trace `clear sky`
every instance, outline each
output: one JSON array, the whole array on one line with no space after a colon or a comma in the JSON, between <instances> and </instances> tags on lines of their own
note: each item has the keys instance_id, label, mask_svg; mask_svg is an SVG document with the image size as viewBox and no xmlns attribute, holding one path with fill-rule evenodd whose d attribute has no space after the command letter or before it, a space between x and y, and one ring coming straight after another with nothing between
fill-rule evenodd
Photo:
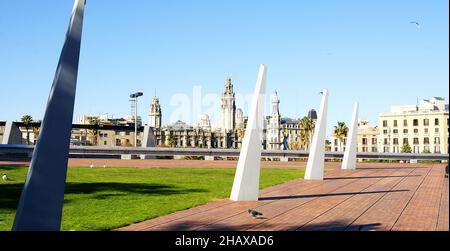
<instances>
[{"instance_id":1,"label":"clear sky","mask_svg":"<svg viewBox=\"0 0 450 251\"><path fill-rule=\"evenodd\" d=\"M280 96L282 117L302 118L310 108L319 108L321 88L327 87L330 92L329 127L340 121L350 121L354 101L360 101L360 116L376 123L379 112L387 112L393 104L414 104L417 98L444 97L448 103L449 81L449 4L448 0L259 0L201 0L132 0L128 1L108 0L87 0L75 111L74 115L108 113L117 117L130 114L129 93L141 90L145 95L140 101L140 114L146 123L151 100L155 93L160 97L163 110L163 124L170 123L170 114L178 108L169 104L174 94L181 93L192 97L193 86L201 86L203 95L210 93L220 94L226 77L231 75L235 84L235 91L244 95L253 93L259 64L263 63L268 66L267 93L271 94L276 89ZM69 0L0 0L0 120L19 120L22 115L30 114L36 119L42 119L55 69L65 36L73 1ZM421 28L416 27L411 21L421 22Z\"/></svg>"}]
</instances>

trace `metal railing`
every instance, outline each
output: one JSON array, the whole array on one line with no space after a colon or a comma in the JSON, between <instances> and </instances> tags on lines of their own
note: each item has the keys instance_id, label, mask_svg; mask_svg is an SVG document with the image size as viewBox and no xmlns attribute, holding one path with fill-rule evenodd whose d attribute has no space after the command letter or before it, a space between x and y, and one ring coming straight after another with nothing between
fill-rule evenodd
<instances>
[{"instance_id":1,"label":"metal railing","mask_svg":"<svg viewBox=\"0 0 450 251\"><path fill-rule=\"evenodd\" d=\"M216 149L194 148L141 148L119 147L104 147L82 146L71 146L69 153L71 157L83 156L90 157L120 157L124 155L133 155L162 156L198 156L221 157L239 157L240 153L240 149ZM392 160L434 160L441 161L449 159L449 154L429 154L407 153L390 153L368 152L358 152L356 158L363 159ZM31 156L34 150L34 146L30 145L0 145L0 156L6 157L23 156ZM308 158L309 151L281 150L262 150L262 158ZM325 152L325 158L330 159L339 159L343 158L344 152Z\"/></svg>"}]
</instances>

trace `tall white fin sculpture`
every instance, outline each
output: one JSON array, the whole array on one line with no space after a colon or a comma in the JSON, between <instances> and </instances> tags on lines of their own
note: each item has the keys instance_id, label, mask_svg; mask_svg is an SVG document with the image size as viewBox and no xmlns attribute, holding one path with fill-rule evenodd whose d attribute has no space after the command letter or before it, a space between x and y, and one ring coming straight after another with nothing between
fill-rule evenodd
<instances>
[{"instance_id":1,"label":"tall white fin sculpture","mask_svg":"<svg viewBox=\"0 0 450 251\"><path fill-rule=\"evenodd\" d=\"M325 148L326 127L327 121L328 95L328 90L324 89L322 93L322 98L319 115L317 121L315 128L315 132L312 141L311 147L304 179L309 180L323 180L324 174Z\"/></svg>"},{"instance_id":2,"label":"tall white fin sculpture","mask_svg":"<svg viewBox=\"0 0 450 251\"><path fill-rule=\"evenodd\" d=\"M64 45L61 53L54 80L51 88L39 138L35 148L25 184L21 195L12 230L17 231L60 231L66 179L69 149L76 89L82 32L85 0L76 0L74 6Z\"/></svg>"},{"instance_id":3,"label":"tall white fin sculpture","mask_svg":"<svg viewBox=\"0 0 450 251\"><path fill-rule=\"evenodd\" d=\"M351 170L355 170L356 168L357 146L358 120L359 106L358 102L356 102L354 108L353 114L352 117L352 121L349 130L346 147L343 159L342 168L342 169Z\"/></svg>"},{"instance_id":4,"label":"tall white fin sculpture","mask_svg":"<svg viewBox=\"0 0 450 251\"><path fill-rule=\"evenodd\" d=\"M267 69L265 65L261 65L260 68L250 112L241 150L231 194L230 199L234 201L257 201L259 196L259 187L260 169L262 145L261 138L263 125L264 111L265 88L266 82L266 73Z\"/></svg>"}]
</instances>

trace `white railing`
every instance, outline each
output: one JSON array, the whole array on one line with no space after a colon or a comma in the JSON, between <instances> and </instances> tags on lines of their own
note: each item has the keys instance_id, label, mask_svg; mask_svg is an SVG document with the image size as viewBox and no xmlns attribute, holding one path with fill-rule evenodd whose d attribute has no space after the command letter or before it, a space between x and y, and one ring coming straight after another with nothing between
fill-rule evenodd
<instances>
[{"instance_id":1,"label":"white railing","mask_svg":"<svg viewBox=\"0 0 450 251\"><path fill-rule=\"evenodd\" d=\"M195 148L140 148L118 147L103 147L81 146L72 146L69 153L71 157L120 157L124 155L135 155L160 156L199 156L222 157L239 157L240 153L240 149L217 149ZM407 153L390 153L368 152L358 152L356 158L365 159L402 160L449 160L449 154L429 154ZM23 156L31 156L35 146L21 145L0 145L0 156L6 157ZM262 150L262 157L269 158L308 158L309 151L279 150ZM326 152L324 156L328 159L338 159L343 158L344 152Z\"/></svg>"}]
</instances>

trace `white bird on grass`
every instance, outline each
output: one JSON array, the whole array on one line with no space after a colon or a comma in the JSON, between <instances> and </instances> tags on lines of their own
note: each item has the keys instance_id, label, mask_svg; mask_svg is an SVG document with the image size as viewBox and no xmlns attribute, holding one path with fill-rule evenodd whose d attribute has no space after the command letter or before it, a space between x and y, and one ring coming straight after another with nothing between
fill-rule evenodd
<instances>
[{"instance_id":1,"label":"white bird on grass","mask_svg":"<svg viewBox=\"0 0 450 251\"><path fill-rule=\"evenodd\" d=\"M95 167L94 164L91 164L90 167L91 169Z\"/></svg>"},{"instance_id":2,"label":"white bird on grass","mask_svg":"<svg viewBox=\"0 0 450 251\"><path fill-rule=\"evenodd\" d=\"M4 182L8 182L10 180L8 176L6 174L2 174L2 178Z\"/></svg>"}]
</instances>

